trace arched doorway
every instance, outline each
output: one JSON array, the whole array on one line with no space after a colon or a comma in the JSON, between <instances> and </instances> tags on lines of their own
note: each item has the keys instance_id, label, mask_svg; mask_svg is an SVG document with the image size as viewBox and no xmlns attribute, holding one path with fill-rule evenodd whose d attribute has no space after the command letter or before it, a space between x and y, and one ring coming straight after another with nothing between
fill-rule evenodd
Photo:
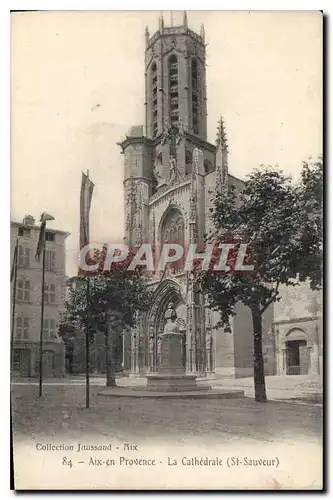
<instances>
[{"instance_id":1,"label":"arched doorway","mask_svg":"<svg viewBox=\"0 0 333 500\"><path fill-rule=\"evenodd\" d=\"M157 371L159 364L159 359L160 353L159 349L160 345L159 341L160 336L163 332L166 321L164 317L166 311L169 303L173 303L177 312L177 321L179 326L179 330L183 337L182 348L182 354L184 367L186 363L186 307L181 292L179 284L174 280L167 278L161 282L155 291L153 298L152 305L148 315L149 343L149 367L150 371Z\"/></svg>"},{"instance_id":2,"label":"arched doorway","mask_svg":"<svg viewBox=\"0 0 333 500\"><path fill-rule=\"evenodd\" d=\"M306 334L303 330L299 329L292 329L286 334L285 341L286 363L286 375L304 375L308 374L310 366L310 355L308 345L308 339Z\"/></svg>"}]
</instances>

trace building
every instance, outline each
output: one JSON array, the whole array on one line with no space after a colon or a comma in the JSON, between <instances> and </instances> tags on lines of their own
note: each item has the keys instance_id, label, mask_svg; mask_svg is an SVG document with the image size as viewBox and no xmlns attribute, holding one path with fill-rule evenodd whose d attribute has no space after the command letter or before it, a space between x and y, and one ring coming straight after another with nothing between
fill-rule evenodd
<instances>
[{"instance_id":1,"label":"building","mask_svg":"<svg viewBox=\"0 0 333 500\"><path fill-rule=\"evenodd\" d=\"M206 54L204 26L198 34L188 28L187 17L185 12L181 26L166 27L161 16L158 30L151 38L146 28L145 69L145 125L132 127L126 138L119 143L124 157L125 233L125 242L133 248L149 241L157 250L164 243L203 244L205 234L210 226L211 191L222 190L232 184L240 191L244 182L228 173L228 149L224 120L219 120L216 144L208 143L207 134ZM137 375L157 371L159 355L159 337L164 327L164 316L168 303L172 302L176 305L179 327L183 334L183 358L187 371L202 374L218 373L223 376L236 377L251 376L253 372L253 346L252 323L249 309L240 304L236 315L231 321L230 329L215 329L219 316L205 308L205 297L195 287L188 273L180 266L170 266L163 275L157 273L151 277L150 285L155 295L149 312L140 316L137 327L131 330L125 339L124 368ZM271 307L265 316L263 336L266 374L275 373L274 339L271 334L272 312Z\"/></svg>"},{"instance_id":2,"label":"building","mask_svg":"<svg viewBox=\"0 0 333 500\"><path fill-rule=\"evenodd\" d=\"M11 253L13 257L15 245L18 238L18 253L16 291L15 317L13 343L13 374L26 377L36 377L39 373L39 345L41 321L41 287L42 259L36 261L35 254L39 235L40 227L35 224L35 220L32 216L26 215L22 222L11 222ZM65 241L69 233L52 229L47 229L46 234L45 273L45 300L43 334L43 373L45 377L62 376L64 372L65 360L64 345L57 335L57 330L59 315L64 303L66 278L65 269Z\"/></svg>"},{"instance_id":3,"label":"building","mask_svg":"<svg viewBox=\"0 0 333 500\"><path fill-rule=\"evenodd\" d=\"M300 283L294 287L281 287L281 300L274 305L274 333L276 349L277 367L277 375L310 375L314 376L323 374L323 343L322 296L321 292L311 290L308 283Z\"/></svg>"}]
</instances>

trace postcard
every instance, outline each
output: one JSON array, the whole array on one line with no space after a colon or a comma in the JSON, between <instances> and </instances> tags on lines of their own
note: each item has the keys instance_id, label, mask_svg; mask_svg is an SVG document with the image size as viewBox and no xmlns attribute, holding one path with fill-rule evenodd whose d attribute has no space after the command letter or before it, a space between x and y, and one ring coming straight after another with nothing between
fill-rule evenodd
<instances>
[{"instance_id":1,"label":"postcard","mask_svg":"<svg viewBox=\"0 0 333 500\"><path fill-rule=\"evenodd\" d=\"M14 486L16 490L323 490L323 313L322 309L323 215L323 14L318 11L16 11L11 13L11 393Z\"/></svg>"}]
</instances>

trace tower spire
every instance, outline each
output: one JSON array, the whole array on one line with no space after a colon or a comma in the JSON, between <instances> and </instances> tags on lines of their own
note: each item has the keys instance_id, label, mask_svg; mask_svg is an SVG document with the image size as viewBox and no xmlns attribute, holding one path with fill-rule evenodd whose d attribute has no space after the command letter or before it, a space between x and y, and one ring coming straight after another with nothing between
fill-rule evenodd
<instances>
[{"instance_id":1,"label":"tower spire","mask_svg":"<svg viewBox=\"0 0 333 500\"><path fill-rule=\"evenodd\" d=\"M205 25L201 24L200 33L200 35L203 40L204 43L205 41L205 31L204 26Z\"/></svg>"},{"instance_id":2,"label":"tower spire","mask_svg":"<svg viewBox=\"0 0 333 500\"><path fill-rule=\"evenodd\" d=\"M224 121L222 116L218 123L216 145L217 149L216 150L216 191L220 192L225 189L228 185L228 147L226 134Z\"/></svg>"},{"instance_id":3,"label":"tower spire","mask_svg":"<svg viewBox=\"0 0 333 500\"><path fill-rule=\"evenodd\" d=\"M223 117L221 115L219 122L218 121L217 134L216 145L217 147L221 146L223 150L228 150L227 138L226 136L225 125Z\"/></svg>"},{"instance_id":4,"label":"tower spire","mask_svg":"<svg viewBox=\"0 0 333 500\"><path fill-rule=\"evenodd\" d=\"M187 28L188 26L187 13L186 9L184 12L183 10L183 25Z\"/></svg>"},{"instance_id":5,"label":"tower spire","mask_svg":"<svg viewBox=\"0 0 333 500\"><path fill-rule=\"evenodd\" d=\"M149 36L149 30L147 25L145 28L145 39L146 47L148 46L149 38L150 34Z\"/></svg>"},{"instance_id":6,"label":"tower spire","mask_svg":"<svg viewBox=\"0 0 333 500\"><path fill-rule=\"evenodd\" d=\"M161 32L164 28L164 21L162 12L160 13L159 22L159 29Z\"/></svg>"}]
</instances>

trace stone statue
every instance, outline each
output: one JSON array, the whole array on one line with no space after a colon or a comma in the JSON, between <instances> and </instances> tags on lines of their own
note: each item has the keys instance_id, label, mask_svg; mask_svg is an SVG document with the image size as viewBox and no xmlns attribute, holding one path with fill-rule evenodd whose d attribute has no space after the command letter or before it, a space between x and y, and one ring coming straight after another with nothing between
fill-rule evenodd
<instances>
[{"instance_id":1,"label":"stone statue","mask_svg":"<svg viewBox=\"0 0 333 500\"><path fill-rule=\"evenodd\" d=\"M206 336L206 350L210 350L212 346L212 336L210 331L207 331Z\"/></svg>"},{"instance_id":2,"label":"stone statue","mask_svg":"<svg viewBox=\"0 0 333 500\"><path fill-rule=\"evenodd\" d=\"M169 178L169 182L172 183L177 179L177 168L176 159L172 156L171 156L169 161L170 165Z\"/></svg>"},{"instance_id":3,"label":"stone statue","mask_svg":"<svg viewBox=\"0 0 333 500\"><path fill-rule=\"evenodd\" d=\"M178 144L185 135L185 130L184 125L182 120L180 118L179 123L179 125L178 134L176 142Z\"/></svg>"},{"instance_id":4,"label":"stone statue","mask_svg":"<svg viewBox=\"0 0 333 500\"><path fill-rule=\"evenodd\" d=\"M169 123L167 119L164 119L163 124L163 128L161 144L163 146L168 139L169 129Z\"/></svg>"},{"instance_id":5,"label":"stone statue","mask_svg":"<svg viewBox=\"0 0 333 500\"><path fill-rule=\"evenodd\" d=\"M208 330L206 333L206 371L208 372L212 372L212 335L210 331Z\"/></svg>"},{"instance_id":6,"label":"stone statue","mask_svg":"<svg viewBox=\"0 0 333 500\"><path fill-rule=\"evenodd\" d=\"M152 335L149 340L149 350L150 354L152 354L154 350L154 339Z\"/></svg>"},{"instance_id":7,"label":"stone statue","mask_svg":"<svg viewBox=\"0 0 333 500\"><path fill-rule=\"evenodd\" d=\"M163 334L174 333L179 333L179 330L177 322L176 323L177 318L177 314L173 303L169 303L165 314L166 324L164 328Z\"/></svg>"},{"instance_id":8,"label":"stone statue","mask_svg":"<svg viewBox=\"0 0 333 500\"><path fill-rule=\"evenodd\" d=\"M162 364L161 363L162 344L162 340L160 335L158 336L157 345L157 351L158 365Z\"/></svg>"},{"instance_id":9,"label":"stone statue","mask_svg":"<svg viewBox=\"0 0 333 500\"><path fill-rule=\"evenodd\" d=\"M154 349L155 345L154 338L153 336L150 336L149 341L149 359L150 371L154 371Z\"/></svg>"},{"instance_id":10,"label":"stone statue","mask_svg":"<svg viewBox=\"0 0 333 500\"><path fill-rule=\"evenodd\" d=\"M154 165L154 169L153 173L156 180L157 184L156 188L162 187L161 186L166 184L165 179L162 173L162 166L163 168L162 161L160 155L158 155L155 161Z\"/></svg>"}]
</instances>

